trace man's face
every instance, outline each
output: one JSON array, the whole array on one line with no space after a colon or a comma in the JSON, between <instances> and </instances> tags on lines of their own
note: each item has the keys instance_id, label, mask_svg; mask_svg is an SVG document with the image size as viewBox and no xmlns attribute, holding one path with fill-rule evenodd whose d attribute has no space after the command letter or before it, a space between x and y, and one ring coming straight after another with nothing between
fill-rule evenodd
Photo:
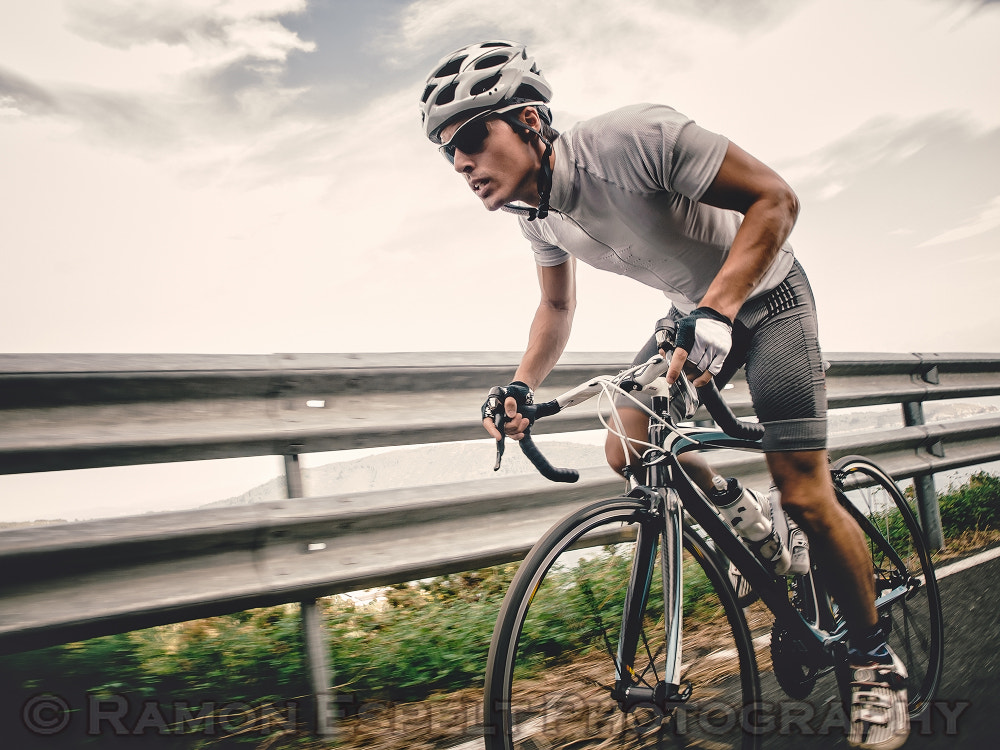
<instances>
[{"instance_id":1,"label":"man's face","mask_svg":"<svg viewBox=\"0 0 1000 750\"><path fill-rule=\"evenodd\" d=\"M468 122L467 130L463 130L454 151L454 169L466 179L467 183L488 210L493 211L512 201L519 201L538 206L537 173L540 166L540 158L534 146L535 139L526 142L503 120L493 117L482 119L469 118L450 124L441 131L442 142L448 143L459 129ZM460 148L463 143L473 153L467 153ZM465 137L469 130L474 130L471 138ZM483 127L486 135L480 142L479 135L483 135Z\"/></svg>"}]
</instances>

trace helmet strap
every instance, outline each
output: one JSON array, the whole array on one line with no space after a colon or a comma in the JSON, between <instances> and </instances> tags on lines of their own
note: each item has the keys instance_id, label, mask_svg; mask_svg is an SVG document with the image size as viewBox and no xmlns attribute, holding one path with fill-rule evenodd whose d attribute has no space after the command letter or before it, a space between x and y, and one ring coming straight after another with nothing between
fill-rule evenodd
<instances>
[{"instance_id":1,"label":"helmet strap","mask_svg":"<svg viewBox=\"0 0 1000 750\"><path fill-rule=\"evenodd\" d=\"M549 199L552 183L552 170L550 160L552 152L552 143L539 134L539 138L546 146L542 158L541 168L538 177L539 206L534 215L529 214L528 220L531 221L535 218L546 218L549 211Z\"/></svg>"},{"instance_id":2,"label":"helmet strap","mask_svg":"<svg viewBox=\"0 0 1000 750\"><path fill-rule=\"evenodd\" d=\"M522 215L526 213L528 221L533 221L537 218L546 218L549 212L549 198L551 190L553 173L550 160L553 149L553 143L545 138L540 131L535 129L516 117L509 117L505 114L499 116L515 129L522 129L527 140L528 134L534 134L545 147L541 160L540 168L537 179L539 198L538 208L530 207L523 208L510 204L503 207L508 211Z\"/></svg>"},{"instance_id":3,"label":"helmet strap","mask_svg":"<svg viewBox=\"0 0 1000 750\"><path fill-rule=\"evenodd\" d=\"M539 198L539 205L537 209L532 207L526 209L528 221L533 221L537 218L546 218L550 209L549 202L553 175L550 158L553 150L553 143L545 138L540 131L529 126L519 119L513 119L503 118L513 127L523 129L526 134L534 134L545 147L541 159L540 168L537 179L537 183ZM512 207L516 213L523 213L525 209L519 209Z\"/></svg>"}]
</instances>

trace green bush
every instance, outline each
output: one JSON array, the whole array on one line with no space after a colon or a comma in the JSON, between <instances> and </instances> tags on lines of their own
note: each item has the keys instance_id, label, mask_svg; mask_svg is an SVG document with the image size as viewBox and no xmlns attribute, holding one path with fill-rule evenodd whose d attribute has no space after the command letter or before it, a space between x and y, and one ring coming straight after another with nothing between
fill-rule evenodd
<instances>
[{"instance_id":1,"label":"green bush","mask_svg":"<svg viewBox=\"0 0 1000 750\"><path fill-rule=\"evenodd\" d=\"M0 733L16 738L11 746L25 748L40 745L49 748L88 746L101 747L119 742L136 745L136 736L117 738L109 723L98 736L89 736L88 709L102 701L114 701L128 709L119 722L130 733L142 734L142 741L155 747L188 748L215 741L240 729L248 730L237 741L259 744L268 729L257 730L251 721L223 713L208 720L222 726L207 739L201 732L206 723L184 724L185 715L176 711L177 704L193 707L193 716L210 707L239 706L255 708L270 702L281 703L310 693L305 677L298 607L274 607L103 637L0 658L0 689L3 699ZM18 713L34 695L53 693L75 709L73 727L54 737L29 736L18 722ZM157 713L143 730L143 709L147 700L157 704ZM266 712L250 711L254 720Z\"/></svg>"},{"instance_id":2,"label":"green bush","mask_svg":"<svg viewBox=\"0 0 1000 750\"><path fill-rule=\"evenodd\" d=\"M394 700L420 699L435 691L465 687L481 681L493 625L502 595L435 595L441 581L395 588L386 602L359 605L340 599L328 600L325 605L337 691Z\"/></svg>"},{"instance_id":3,"label":"green bush","mask_svg":"<svg viewBox=\"0 0 1000 750\"><path fill-rule=\"evenodd\" d=\"M943 532L946 538L968 531L996 530L1000 528L1000 477L981 472L972 475L966 483L956 489L951 489L939 497Z\"/></svg>"}]
</instances>

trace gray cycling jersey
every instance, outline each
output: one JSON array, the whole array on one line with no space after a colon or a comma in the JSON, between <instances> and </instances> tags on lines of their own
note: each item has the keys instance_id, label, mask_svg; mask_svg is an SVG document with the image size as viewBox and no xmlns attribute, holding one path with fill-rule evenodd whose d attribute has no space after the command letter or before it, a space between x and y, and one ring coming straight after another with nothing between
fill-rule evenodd
<instances>
[{"instance_id":1,"label":"gray cycling jersey","mask_svg":"<svg viewBox=\"0 0 1000 750\"><path fill-rule=\"evenodd\" d=\"M661 105L635 104L580 123L558 137L554 144L555 161L549 217L530 222L521 217L521 228L534 250L536 262L542 266L559 265L572 255L591 266L625 275L664 292L678 310L686 313L696 307L725 260L742 218L741 214L698 202L719 171L729 140L704 129L674 109ZM793 262L792 248L787 242L749 298L756 297L776 287L786 276Z\"/></svg>"}]
</instances>

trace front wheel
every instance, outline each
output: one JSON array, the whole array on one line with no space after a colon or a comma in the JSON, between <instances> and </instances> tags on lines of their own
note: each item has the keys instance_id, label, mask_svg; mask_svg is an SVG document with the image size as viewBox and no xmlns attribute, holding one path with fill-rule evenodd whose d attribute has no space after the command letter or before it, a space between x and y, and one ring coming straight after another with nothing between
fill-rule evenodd
<instances>
[{"instance_id":1,"label":"front wheel","mask_svg":"<svg viewBox=\"0 0 1000 750\"><path fill-rule=\"evenodd\" d=\"M665 747L758 748L760 736L749 730L760 695L756 660L745 619L723 571L702 538L685 528L682 563L684 578L681 668L681 685L671 688L661 681L667 652L661 555L664 520L644 500L622 497L595 503L567 517L538 542L521 565L502 605L491 643L485 685L485 734L487 750L526 750L530 748ZM630 580L643 582L649 589L637 611L642 620L638 646L633 657L618 654L624 606ZM649 701L625 706L620 701L622 672L633 693L649 696Z\"/></svg>"},{"instance_id":2,"label":"front wheel","mask_svg":"<svg viewBox=\"0 0 1000 750\"><path fill-rule=\"evenodd\" d=\"M910 714L914 718L922 713L934 696L940 681L943 662L943 620L939 592L933 566L917 520L906 499L890 476L876 465L862 457L848 456L837 461L832 468L837 496L864 531L874 570L876 589L876 608L890 646L909 671L906 683Z\"/></svg>"}]
</instances>

